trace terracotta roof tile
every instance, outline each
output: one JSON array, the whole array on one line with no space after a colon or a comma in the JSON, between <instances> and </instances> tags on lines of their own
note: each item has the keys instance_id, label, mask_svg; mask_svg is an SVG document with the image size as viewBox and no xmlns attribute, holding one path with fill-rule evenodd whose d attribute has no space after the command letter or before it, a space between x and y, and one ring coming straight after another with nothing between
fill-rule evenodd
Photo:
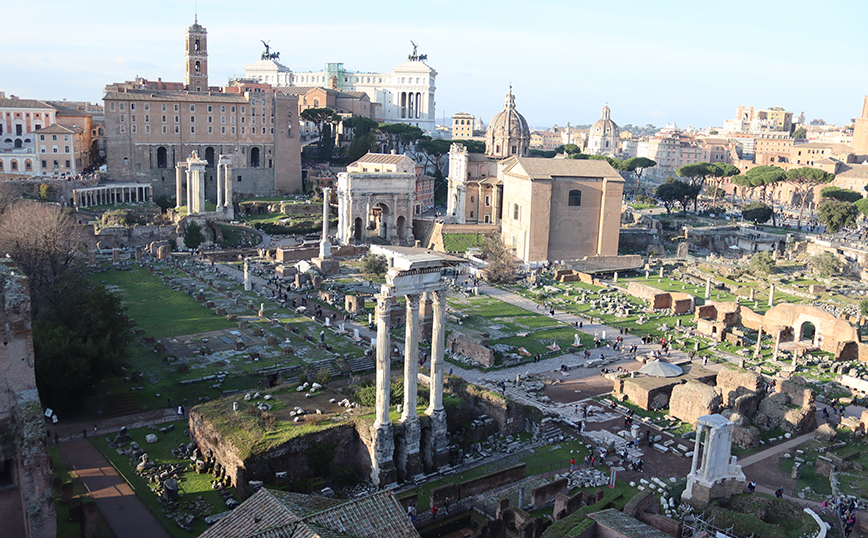
<instances>
[{"instance_id":1,"label":"terracotta roof tile","mask_svg":"<svg viewBox=\"0 0 868 538\"><path fill-rule=\"evenodd\" d=\"M607 162L603 160L560 159L510 157L504 164L504 172L516 165L520 166L527 174L530 179L551 179L555 177L601 177L609 180L624 181L619 173Z\"/></svg>"},{"instance_id":2,"label":"terracotta roof tile","mask_svg":"<svg viewBox=\"0 0 868 538\"><path fill-rule=\"evenodd\" d=\"M4 98L0 100L0 108L33 108L50 109L55 108L48 104L40 100L30 99L18 99Z\"/></svg>"}]
</instances>

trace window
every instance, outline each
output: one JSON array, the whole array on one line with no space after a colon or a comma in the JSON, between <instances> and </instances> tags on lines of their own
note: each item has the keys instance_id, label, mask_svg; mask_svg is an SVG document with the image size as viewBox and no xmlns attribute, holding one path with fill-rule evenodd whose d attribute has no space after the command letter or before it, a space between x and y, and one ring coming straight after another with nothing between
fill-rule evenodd
<instances>
[{"instance_id":1,"label":"window","mask_svg":"<svg viewBox=\"0 0 868 538\"><path fill-rule=\"evenodd\" d=\"M180 130L179 126L176 125L174 128L174 132L177 134L181 133L180 132Z\"/></svg>"},{"instance_id":2,"label":"window","mask_svg":"<svg viewBox=\"0 0 868 538\"><path fill-rule=\"evenodd\" d=\"M491 198L491 196L490 195L486 195L485 198L485 206L488 207L490 206Z\"/></svg>"},{"instance_id":3,"label":"window","mask_svg":"<svg viewBox=\"0 0 868 538\"><path fill-rule=\"evenodd\" d=\"M136 106L135 103L131 103L130 105L130 109L131 111L136 110Z\"/></svg>"},{"instance_id":4,"label":"window","mask_svg":"<svg viewBox=\"0 0 868 538\"><path fill-rule=\"evenodd\" d=\"M70 160L66 160L65 163L65 167L67 168L71 168L71 164Z\"/></svg>"},{"instance_id":5,"label":"window","mask_svg":"<svg viewBox=\"0 0 868 538\"><path fill-rule=\"evenodd\" d=\"M58 153L58 148L57 146L53 146L53 152L54 154Z\"/></svg>"},{"instance_id":6,"label":"window","mask_svg":"<svg viewBox=\"0 0 868 538\"><path fill-rule=\"evenodd\" d=\"M110 105L110 110L114 112L116 107L114 102L113 101Z\"/></svg>"},{"instance_id":7,"label":"window","mask_svg":"<svg viewBox=\"0 0 868 538\"><path fill-rule=\"evenodd\" d=\"M70 151L69 146L64 146L64 151L65 153L69 153Z\"/></svg>"},{"instance_id":8,"label":"window","mask_svg":"<svg viewBox=\"0 0 868 538\"><path fill-rule=\"evenodd\" d=\"M42 146L41 149L41 153L46 153L46 147Z\"/></svg>"},{"instance_id":9,"label":"window","mask_svg":"<svg viewBox=\"0 0 868 538\"><path fill-rule=\"evenodd\" d=\"M221 116L221 123L224 124L226 123L225 118L225 116Z\"/></svg>"},{"instance_id":10,"label":"window","mask_svg":"<svg viewBox=\"0 0 868 538\"><path fill-rule=\"evenodd\" d=\"M190 127L190 132L193 133L195 133L195 127L193 126Z\"/></svg>"},{"instance_id":11,"label":"window","mask_svg":"<svg viewBox=\"0 0 868 538\"><path fill-rule=\"evenodd\" d=\"M179 106L180 105L176 104L174 106L174 111L179 111Z\"/></svg>"},{"instance_id":12,"label":"window","mask_svg":"<svg viewBox=\"0 0 868 538\"><path fill-rule=\"evenodd\" d=\"M194 112L195 110L195 105L191 104L190 107L190 112Z\"/></svg>"},{"instance_id":13,"label":"window","mask_svg":"<svg viewBox=\"0 0 868 538\"><path fill-rule=\"evenodd\" d=\"M573 207L577 207L581 206L581 190L570 190L568 198L568 206Z\"/></svg>"},{"instance_id":14,"label":"window","mask_svg":"<svg viewBox=\"0 0 868 538\"><path fill-rule=\"evenodd\" d=\"M123 111L125 110L125 103L121 102L120 105L120 110Z\"/></svg>"},{"instance_id":15,"label":"window","mask_svg":"<svg viewBox=\"0 0 868 538\"><path fill-rule=\"evenodd\" d=\"M221 112L225 112L226 111L226 107L225 106L221 106L220 109Z\"/></svg>"},{"instance_id":16,"label":"window","mask_svg":"<svg viewBox=\"0 0 868 538\"><path fill-rule=\"evenodd\" d=\"M16 160L12 160L11 163L11 168L13 171L17 171L18 169L18 163Z\"/></svg>"},{"instance_id":17,"label":"window","mask_svg":"<svg viewBox=\"0 0 868 538\"><path fill-rule=\"evenodd\" d=\"M161 110L166 112L167 108L166 104L162 104L161 106Z\"/></svg>"},{"instance_id":18,"label":"window","mask_svg":"<svg viewBox=\"0 0 868 538\"><path fill-rule=\"evenodd\" d=\"M145 127L145 133L150 133L150 127L151 126L147 125Z\"/></svg>"},{"instance_id":19,"label":"window","mask_svg":"<svg viewBox=\"0 0 868 538\"><path fill-rule=\"evenodd\" d=\"M236 128L233 126L231 129L231 134L236 134Z\"/></svg>"},{"instance_id":20,"label":"window","mask_svg":"<svg viewBox=\"0 0 868 538\"><path fill-rule=\"evenodd\" d=\"M52 141L57 141L57 135L52 135Z\"/></svg>"},{"instance_id":21,"label":"window","mask_svg":"<svg viewBox=\"0 0 868 538\"><path fill-rule=\"evenodd\" d=\"M208 123L212 123L213 117L211 116L206 117L208 118L207 121Z\"/></svg>"},{"instance_id":22,"label":"window","mask_svg":"<svg viewBox=\"0 0 868 538\"><path fill-rule=\"evenodd\" d=\"M212 112L212 107L213 106L209 105L207 106L207 110L209 113Z\"/></svg>"},{"instance_id":23,"label":"window","mask_svg":"<svg viewBox=\"0 0 868 538\"><path fill-rule=\"evenodd\" d=\"M180 116L176 115L174 117L174 122L177 123L179 122L179 117Z\"/></svg>"},{"instance_id":24,"label":"window","mask_svg":"<svg viewBox=\"0 0 868 538\"><path fill-rule=\"evenodd\" d=\"M246 111L246 107L245 106L241 106L240 112L243 113L247 112Z\"/></svg>"},{"instance_id":25,"label":"window","mask_svg":"<svg viewBox=\"0 0 868 538\"><path fill-rule=\"evenodd\" d=\"M147 103L144 104L144 109L145 111L149 111L149 104Z\"/></svg>"},{"instance_id":26,"label":"window","mask_svg":"<svg viewBox=\"0 0 868 538\"><path fill-rule=\"evenodd\" d=\"M163 134L167 134L167 127L168 126L164 125L162 127L162 132Z\"/></svg>"},{"instance_id":27,"label":"window","mask_svg":"<svg viewBox=\"0 0 868 538\"><path fill-rule=\"evenodd\" d=\"M212 126L208 126L208 132L209 134L213 133L213 129Z\"/></svg>"},{"instance_id":28,"label":"window","mask_svg":"<svg viewBox=\"0 0 868 538\"><path fill-rule=\"evenodd\" d=\"M195 123L195 116L190 116L190 121L191 123Z\"/></svg>"},{"instance_id":29,"label":"window","mask_svg":"<svg viewBox=\"0 0 868 538\"><path fill-rule=\"evenodd\" d=\"M47 162L46 160L42 160L41 163L42 168L47 168Z\"/></svg>"},{"instance_id":30,"label":"window","mask_svg":"<svg viewBox=\"0 0 868 538\"><path fill-rule=\"evenodd\" d=\"M145 118L144 120L146 123L150 121L150 117L147 113L144 117Z\"/></svg>"},{"instance_id":31,"label":"window","mask_svg":"<svg viewBox=\"0 0 868 538\"><path fill-rule=\"evenodd\" d=\"M236 107L235 106L231 106L230 108L230 112L233 113L237 112L236 111Z\"/></svg>"},{"instance_id":32,"label":"window","mask_svg":"<svg viewBox=\"0 0 868 538\"><path fill-rule=\"evenodd\" d=\"M40 140L43 141L45 140L45 135L40 135Z\"/></svg>"},{"instance_id":33,"label":"window","mask_svg":"<svg viewBox=\"0 0 868 538\"><path fill-rule=\"evenodd\" d=\"M513 211L513 219L515 220L519 220L520 218L520 207L518 204L514 204Z\"/></svg>"},{"instance_id":34,"label":"window","mask_svg":"<svg viewBox=\"0 0 868 538\"><path fill-rule=\"evenodd\" d=\"M473 196L470 196L470 203L474 203L474 201L475 201Z\"/></svg>"},{"instance_id":35,"label":"window","mask_svg":"<svg viewBox=\"0 0 868 538\"><path fill-rule=\"evenodd\" d=\"M221 134L225 134L226 132L226 131L225 127L221 127Z\"/></svg>"},{"instance_id":36,"label":"window","mask_svg":"<svg viewBox=\"0 0 868 538\"><path fill-rule=\"evenodd\" d=\"M162 115L162 123L166 123L167 121L167 117L166 115Z\"/></svg>"}]
</instances>

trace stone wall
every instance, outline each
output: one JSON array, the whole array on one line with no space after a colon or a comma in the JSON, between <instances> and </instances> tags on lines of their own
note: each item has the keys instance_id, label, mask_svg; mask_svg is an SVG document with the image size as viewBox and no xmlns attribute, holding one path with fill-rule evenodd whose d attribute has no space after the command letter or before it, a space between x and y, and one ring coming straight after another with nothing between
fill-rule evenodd
<instances>
[{"instance_id":1,"label":"stone wall","mask_svg":"<svg viewBox=\"0 0 868 538\"><path fill-rule=\"evenodd\" d=\"M51 487L51 465L45 442L47 437L42 407L36 386L31 321L31 307L28 283L16 268L3 261L0 265L0 324L4 345L0 347L0 460L6 463L4 476L8 481L0 491L0 516L4 535L32 538L53 538L56 533L56 518Z\"/></svg>"},{"instance_id":2,"label":"stone wall","mask_svg":"<svg viewBox=\"0 0 868 538\"><path fill-rule=\"evenodd\" d=\"M531 501L534 511L545 506L550 502L554 500L557 495L565 495L568 490L568 480L565 478L561 478L538 487L531 490Z\"/></svg>"},{"instance_id":3,"label":"stone wall","mask_svg":"<svg viewBox=\"0 0 868 538\"><path fill-rule=\"evenodd\" d=\"M722 404L722 398L715 388L695 381L688 382L674 387L670 399L670 415L688 423L695 424L700 416L717 413Z\"/></svg>"},{"instance_id":4,"label":"stone wall","mask_svg":"<svg viewBox=\"0 0 868 538\"><path fill-rule=\"evenodd\" d=\"M451 332L446 342L446 348L449 352L467 357L478 362L486 367L494 366L495 362L494 351L489 347L490 343L490 335L487 333L482 333L475 331L455 329Z\"/></svg>"},{"instance_id":5,"label":"stone wall","mask_svg":"<svg viewBox=\"0 0 868 538\"><path fill-rule=\"evenodd\" d=\"M671 308L672 298L669 293L650 286L634 282L630 282L627 290L629 294L642 300L648 301L651 308L655 310Z\"/></svg>"},{"instance_id":6,"label":"stone wall","mask_svg":"<svg viewBox=\"0 0 868 538\"><path fill-rule=\"evenodd\" d=\"M564 493L557 493L555 497L555 502L553 512L553 516L556 521L568 516L584 505L584 492L580 491L571 497L569 497Z\"/></svg>"},{"instance_id":7,"label":"stone wall","mask_svg":"<svg viewBox=\"0 0 868 538\"><path fill-rule=\"evenodd\" d=\"M510 401L504 397L490 391L468 383L458 378L449 376L444 381L444 392L450 393L458 397L462 402L479 415L487 415L494 419L498 426L500 432L506 435L514 434L524 430L527 414L524 406L515 402Z\"/></svg>"},{"instance_id":8,"label":"stone wall","mask_svg":"<svg viewBox=\"0 0 868 538\"><path fill-rule=\"evenodd\" d=\"M279 262L286 262L306 260L319 256L319 245L311 245L313 246L288 248L287 249L279 248L275 250L275 259ZM348 245L344 246L332 246L332 257L338 257L359 256L367 252L367 247L361 246Z\"/></svg>"},{"instance_id":9,"label":"stone wall","mask_svg":"<svg viewBox=\"0 0 868 538\"><path fill-rule=\"evenodd\" d=\"M473 495L487 491L521 480L525 477L525 463L464 482L449 484L433 489L430 494L430 506L436 506L441 507L445 505Z\"/></svg>"},{"instance_id":10,"label":"stone wall","mask_svg":"<svg viewBox=\"0 0 868 538\"><path fill-rule=\"evenodd\" d=\"M760 375L746 370L740 370L724 367L718 372L716 384L723 398L722 405L726 407L733 407L737 398L750 392L756 392L760 390L764 387L765 383Z\"/></svg>"}]
</instances>

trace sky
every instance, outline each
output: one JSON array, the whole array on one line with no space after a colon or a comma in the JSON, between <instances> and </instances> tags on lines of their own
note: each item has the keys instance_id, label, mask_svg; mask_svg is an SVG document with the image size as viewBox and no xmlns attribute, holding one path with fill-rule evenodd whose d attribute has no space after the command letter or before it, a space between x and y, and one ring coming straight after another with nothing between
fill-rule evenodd
<instances>
[{"instance_id":1,"label":"sky","mask_svg":"<svg viewBox=\"0 0 868 538\"><path fill-rule=\"evenodd\" d=\"M263 50L260 39L270 42L283 64L295 71L321 70L326 62L342 62L348 71L387 72L407 59L413 40L436 71L436 121L465 110L487 121L501 109L510 84L516 97L516 107L533 127L588 124L599 118L603 106L608 104L615 123L640 125L719 126L741 105L762 108L777 106L831 123L846 123L859 114L868 88L868 32L864 32L868 3L863 0L802 1L768 0L714 2L670 0L534 1L375 0L371 2L336 0L331 2L187 0L135 2L56 1L6 2L2 10L6 23L0 35L0 90L26 99L101 101L105 84L141 78L184 81L184 33L196 15L208 32L209 82L216 86L244 73L241 67L258 59Z\"/></svg>"}]
</instances>

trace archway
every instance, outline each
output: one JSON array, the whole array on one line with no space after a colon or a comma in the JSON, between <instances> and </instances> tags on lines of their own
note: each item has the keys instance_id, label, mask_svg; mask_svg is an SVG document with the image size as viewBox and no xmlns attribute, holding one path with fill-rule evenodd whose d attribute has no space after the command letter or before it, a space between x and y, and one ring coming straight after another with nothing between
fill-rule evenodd
<instances>
[{"instance_id":1,"label":"archway","mask_svg":"<svg viewBox=\"0 0 868 538\"><path fill-rule=\"evenodd\" d=\"M370 216L368 214L368 228L372 237L376 236L383 240L388 240L388 223L390 212L391 214L389 207L383 203L377 203L372 207Z\"/></svg>"},{"instance_id":2,"label":"archway","mask_svg":"<svg viewBox=\"0 0 868 538\"><path fill-rule=\"evenodd\" d=\"M353 226L353 236L356 241L361 241L362 237L363 223L362 219L360 217L355 219Z\"/></svg>"},{"instance_id":3,"label":"archway","mask_svg":"<svg viewBox=\"0 0 868 538\"><path fill-rule=\"evenodd\" d=\"M22 140L18 139L16 139L14 143L14 147L17 148L22 148L23 144Z\"/></svg>"},{"instance_id":4,"label":"archway","mask_svg":"<svg viewBox=\"0 0 868 538\"><path fill-rule=\"evenodd\" d=\"M207 147L205 151L205 158L208 163L209 168L215 168L215 151L213 147Z\"/></svg>"},{"instance_id":5,"label":"archway","mask_svg":"<svg viewBox=\"0 0 868 538\"><path fill-rule=\"evenodd\" d=\"M399 239L405 239L406 235L406 218L402 215L397 218L396 223L396 232Z\"/></svg>"},{"instance_id":6,"label":"archway","mask_svg":"<svg viewBox=\"0 0 868 538\"><path fill-rule=\"evenodd\" d=\"M250 149L250 168L258 168L260 165L260 151L258 147L255 147Z\"/></svg>"},{"instance_id":7,"label":"archway","mask_svg":"<svg viewBox=\"0 0 868 538\"><path fill-rule=\"evenodd\" d=\"M816 333L816 329L813 323L809 322L804 322L801 327L799 331L799 340L808 340L813 341Z\"/></svg>"}]
</instances>

